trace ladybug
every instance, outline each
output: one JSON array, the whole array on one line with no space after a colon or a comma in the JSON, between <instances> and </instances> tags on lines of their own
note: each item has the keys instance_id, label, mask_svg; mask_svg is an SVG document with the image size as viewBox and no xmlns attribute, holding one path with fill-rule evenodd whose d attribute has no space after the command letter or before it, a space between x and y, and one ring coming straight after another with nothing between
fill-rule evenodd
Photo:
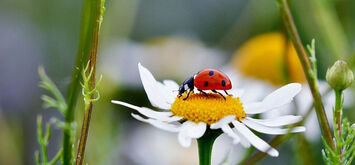
<instances>
[{"instance_id":1,"label":"ladybug","mask_svg":"<svg viewBox=\"0 0 355 165\"><path fill-rule=\"evenodd\" d=\"M220 71L215 69L205 69L198 72L194 75L184 81L182 85L180 86L178 91L179 91L178 97L181 97L184 92L188 92L187 97L183 99L186 100L189 96L190 92L193 92L194 88L206 95L208 98L208 94L202 90L210 90L215 93L217 93L223 97L225 99L226 99L224 95L217 91L215 90L224 90L224 92L228 95L229 95L226 90L232 89L232 85L230 80L227 75L226 75Z\"/></svg>"}]
</instances>

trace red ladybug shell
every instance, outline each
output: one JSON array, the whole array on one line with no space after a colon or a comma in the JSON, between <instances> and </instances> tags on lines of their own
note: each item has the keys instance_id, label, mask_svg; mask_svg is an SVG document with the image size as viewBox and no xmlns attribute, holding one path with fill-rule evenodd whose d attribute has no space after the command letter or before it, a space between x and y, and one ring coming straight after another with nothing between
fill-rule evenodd
<instances>
[{"instance_id":1,"label":"red ladybug shell","mask_svg":"<svg viewBox=\"0 0 355 165\"><path fill-rule=\"evenodd\" d=\"M194 86L199 89L204 90L228 90L232 88L232 85L230 79L223 73L222 72L215 69L204 69L195 75L194 80Z\"/></svg>"}]
</instances>

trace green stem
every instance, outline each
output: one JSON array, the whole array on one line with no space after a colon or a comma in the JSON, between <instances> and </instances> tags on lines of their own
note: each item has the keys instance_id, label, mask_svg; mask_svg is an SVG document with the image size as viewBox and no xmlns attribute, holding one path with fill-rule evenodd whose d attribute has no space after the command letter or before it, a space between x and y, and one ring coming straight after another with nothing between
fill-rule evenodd
<instances>
[{"instance_id":1,"label":"green stem","mask_svg":"<svg viewBox=\"0 0 355 165\"><path fill-rule=\"evenodd\" d=\"M54 165L58 162L62 155L63 151L61 148L49 164L50 165Z\"/></svg>"},{"instance_id":2,"label":"green stem","mask_svg":"<svg viewBox=\"0 0 355 165\"><path fill-rule=\"evenodd\" d=\"M45 138L43 132L42 128L43 124L42 116L38 116L37 119L37 138L40 145L40 149L42 157L42 163L44 164L48 163L47 146ZM39 153L38 156L39 158ZM48 126L47 127L48 129Z\"/></svg>"},{"instance_id":3,"label":"green stem","mask_svg":"<svg viewBox=\"0 0 355 165\"><path fill-rule=\"evenodd\" d=\"M40 160L40 155L38 151L36 151L35 154L35 161L36 165L41 165Z\"/></svg>"},{"instance_id":4,"label":"green stem","mask_svg":"<svg viewBox=\"0 0 355 165\"><path fill-rule=\"evenodd\" d=\"M343 92L338 90L335 90L336 103L335 104L335 122L338 127L339 131L339 138L341 134L341 124L342 108L342 100Z\"/></svg>"},{"instance_id":5,"label":"green stem","mask_svg":"<svg viewBox=\"0 0 355 165\"><path fill-rule=\"evenodd\" d=\"M91 21L93 27L93 31L91 44L90 49L90 53L89 70L90 74L88 82L89 84L90 91L95 89L96 84L95 80L96 64L97 54L99 35L104 9L104 4L105 0L85 0L85 6L90 9L94 16L93 16ZM88 134L93 106L93 105L92 101L85 101L87 100L94 99L95 95L90 95L93 97L91 98L85 98L86 100L85 99L84 115L82 125L78 148L76 158L76 165L82 165L83 163L85 152L86 145Z\"/></svg>"},{"instance_id":6,"label":"green stem","mask_svg":"<svg viewBox=\"0 0 355 165\"><path fill-rule=\"evenodd\" d=\"M337 136L340 137L335 139L341 139L342 131L342 125L341 120L342 116L343 100L343 91L339 90L335 90L335 95L336 99L334 113L334 122L335 120L334 127L334 136ZM342 151L341 144L337 142L336 145L337 150L339 153L339 155L342 155ZM342 157L339 158L342 160ZM335 128L336 127L338 128ZM337 134L339 135L336 135Z\"/></svg>"},{"instance_id":7,"label":"green stem","mask_svg":"<svg viewBox=\"0 0 355 165\"><path fill-rule=\"evenodd\" d=\"M72 79L69 88L67 100L68 106L65 112L65 125L70 126L74 120L74 112L80 87L81 73L88 60L90 59L90 63L96 64L96 57L97 49L98 35L101 24L103 8L103 0L84 0L84 5L82 13L80 36L78 50L75 64L72 76ZM65 127L63 134L63 164L67 165L72 163L72 154L73 144L71 132L72 132L70 127ZM91 64L89 68L92 68Z\"/></svg>"},{"instance_id":8,"label":"green stem","mask_svg":"<svg viewBox=\"0 0 355 165\"><path fill-rule=\"evenodd\" d=\"M84 114L83 122L82 125L81 134L80 136L78 149L76 157L76 163L77 165L81 165L83 162L84 157L85 149L88 133L91 116L92 108L93 105L91 101L90 103L85 105Z\"/></svg>"},{"instance_id":9,"label":"green stem","mask_svg":"<svg viewBox=\"0 0 355 165\"><path fill-rule=\"evenodd\" d=\"M215 140L222 132L221 130L212 130L208 128L207 129L205 133L201 138L197 139L198 144L199 156L199 164L202 165L210 165L211 163L211 156L212 152L213 144Z\"/></svg>"},{"instance_id":10,"label":"green stem","mask_svg":"<svg viewBox=\"0 0 355 165\"><path fill-rule=\"evenodd\" d=\"M288 4L286 0L277 0L278 3L280 8L280 13L281 15L287 31L294 45L301 63L308 83L314 100L316 113L317 115L322 134L324 138L331 147L332 149L336 149L332 140L332 136L328 122L328 121L325 114L324 108L320 94L318 88L317 78L312 70L312 65L308 57L309 57L305 50L304 46L303 46L296 27L293 20Z\"/></svg>"}]
</instances>

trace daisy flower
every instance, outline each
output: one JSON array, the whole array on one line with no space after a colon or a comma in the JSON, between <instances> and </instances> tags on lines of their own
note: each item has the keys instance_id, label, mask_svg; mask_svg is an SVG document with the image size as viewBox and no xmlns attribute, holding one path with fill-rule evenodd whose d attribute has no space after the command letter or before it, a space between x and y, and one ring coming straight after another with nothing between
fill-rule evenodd
<instances>
[{"instance_id":1,"label":"daisy flower","mask_svg":"<svg viewBox=\"0 0 355 165\"><path fill-rule=\"evenodd\" d=\"M156 77L166 77L172 75L174 75L173 79L186 79L187 73L191 73L204 68L215 68L224 64L226 60L225 53L219 50L205 46L201 41L184 37L176 36L164 36L162 37L158 37L142 42L135 42L128 40L118 40L111 41L109 45L102 54L102 60L100 60L102 65L98 65L100 70L105 74L104 76L115 82L116 84L123 85L127 87L135 87L140 86L140 79L138 74L130 74L133 73L138 73L137 63L139 62L144 63L146 67L149 67L152 72L154 72ZM190 67L180 67L183 65L186 65ZM132 72L126 72L126 70L130 70Z\"/></svg>"},{"instance_id":2,"label":"daisy flower","mask_svg":"<svg viewBox=\"0 0 355 165\"><path fill-rule=\"evenodd\" d=\"M139 71L142 83L148 98L154 107L163 110L158 111L143 107L136 106L128 103L112 100L112 103L122 105L132 109L140 114L132 113L132 116L136 119L150 124L163 130L177 133L179 143L184 147L190 147L192 139L200 139L208 130L220 130L232 138L235 145L239 143L246 147L253 146L259 150L267 153L271 156L276 157L279 155L278 151L253 133L249 128L261 133L275 135L286 134L289 132L301 132L305 131L305 127L301 126L292 128L291 130L281 127L301 121L302 116L287 115L269 119L255 119L251 116L279 108L291 102L301 89L301 85L297 83L292 83L284 86L276 90L267 96L261 101L244 104L240 98L241 90L231 90L230 92L233 96L226 95L226 100L218 94L209 93L207 98L204 94L198 92L191 94L187 100L182 100L186 97L185 93L183 97L177 97L178 84L171 80L166 80L159 82L155 79L151 72L140 64L138 64Z\"/></svg>"}]
</instances>

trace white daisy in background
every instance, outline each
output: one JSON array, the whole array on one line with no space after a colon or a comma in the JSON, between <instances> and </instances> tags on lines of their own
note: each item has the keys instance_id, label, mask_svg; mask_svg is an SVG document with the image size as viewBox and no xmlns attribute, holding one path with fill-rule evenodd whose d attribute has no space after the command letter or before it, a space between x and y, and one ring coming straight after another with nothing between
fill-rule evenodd
<instances>
[{"instance_id":1,"label":"white daisy in background","mask_svg":"<svg viewBox=\"0 0 355 165\"><path fill-rule=\"evenodd\" d=\"M246 98L247 98L246 102L258 100L268 94L271 90L275 90L288 82L295 82L302 83L304 87L295 98L295 104L290 104L284 107L282 111L275 110L262 114L262 117L275 117L288 114L306 115L313 103L313 98L305 79L302 67L292 44L280 33L274 32L276 33L267 33L252 38L241 46L236 52L230 65L222 69L231 79L234 86L238 88L245 88ZM324 81L319 81L319 89L321 94L325 94L322 99L323 99L324 106L329 123L332 124L332 109L335 100L333 91L328 92L329 88L328 84ZM321 133L315 111L312 111L309 115L305 122L305 126L307 129L305 135L309 140L314 141L320 140L320 135ZM345 92L346 98L343 106L349 105L350 98L352 98L349 90Z\"/></svg>"},{"instance_id":2,"label":"white daisy in background","mask_svg":"<svg viewBox=\"0 0 355 165\"><path fill-rule=\"evenodd\" d=\"M262 101L245 104L240 96L241 92L237 92L237 90L231 90L230 93L234 96L227 96L225 101L220 95L209 93L208 99L204 94L198 93L191 94L187 100L183 100L184 97L177 97L178 84L171 80L164 80L163 83L157 81L150 72L140 64L138 64L139 71L142 83L148 98L154 107L156 107L164 111L157 111L144 107L140 107L123 102L112 100L112 103L125 106L135 110L141 115L132 112L132 116L138 120L148 123L163 130L178 133L178 141L184 147L190 147L192 139L197 139L203 136L207 129L220 129L233 139L234 144L240 143L245 147L252 145L259 150L267 153L271 156L275 157L279 155L278 151L253 133L249 128L261 133L274 135L287 134L289 131L294 132L301 132L305 131L305 127L301 126L292 128L292 130L282 127L287 125L296 123L302 120L302 116L287 115L269 119L253 119L250 115L258 114L277 109L291 102L294 97L301 91L301 85L297 83L288 84L278 89L267 96Z\"/></svg>"},{"instance_id":3,"label":"white daisy in background","mask_svg":"<svg viewBox=\"0 0 355 165\"><path fill-rule=\"evenodd\" d=\"M149 125L143 125L133 129L129 129L129 131L122 135L121 139L124 139L124 142L120 144L121 152L130 162L126 162L126 164L161 165L194 165L198 164L199 160L198 153L196 152L198 148L197 143L192 142L190 148L183 148L176 139L173 133L158 129ZM236 164L238 160L242 159L245 150L241 149L241 146L236 146L238 150L238 154L233 155L232 157L228 157L228 162L226 163L226 157L231 149L232 142L227 135L221 135L214 143L214 147L213 147L211 164L221 164L222 161L224 164Z\"/></svg>"},{"instance_id":4,"label":"white daisy in background","mask_svg":"<svg viewBox=\"0 0 355 165\"><path fill-rule=\"evenodd\" d=\"M168 36L164 37L159 37L143 42L136 42L125 40L111 41L109 45L102 54L101 61L102 65L98 65L101 72L105 74L104 76L115 82L115 84L123 85L126 87L135 87L140 86L139 75L134 73L138 73L136 65L139 62L144 63L146 67L150 68L157 78L166 77L173 75L173 79L181 80L186 78L188 73L190 73L206 68L216 68L224 64L226 60L225 54L221 51L211 48L205 46L201 41L177 36ZM188 67L180 67L182 66L190 66Z\"/></svg>"}]
</instances>

